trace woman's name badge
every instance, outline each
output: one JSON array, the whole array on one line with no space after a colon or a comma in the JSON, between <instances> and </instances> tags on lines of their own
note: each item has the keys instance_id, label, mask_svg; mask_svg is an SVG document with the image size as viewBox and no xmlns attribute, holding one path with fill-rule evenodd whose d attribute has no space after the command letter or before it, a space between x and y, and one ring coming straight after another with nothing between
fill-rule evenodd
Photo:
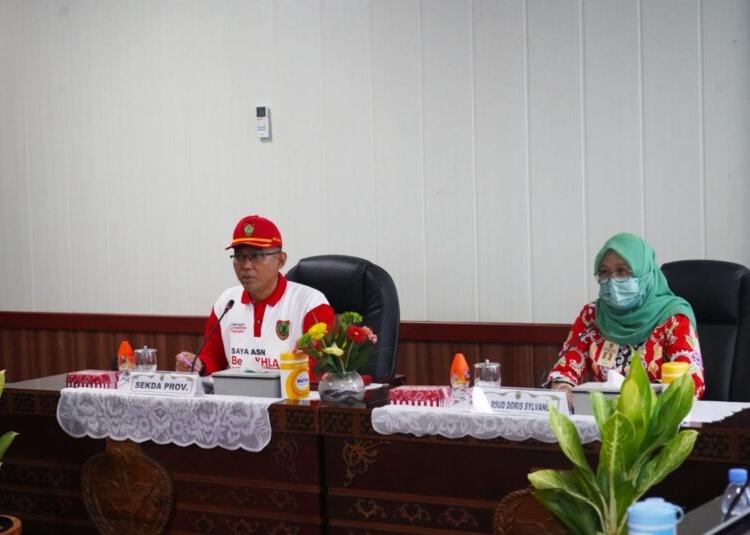
<instances>
[{"instance_id":1,"label":"woman's name badge","mask_svg":"<svg viewBox=\"0 0 750 535\"><path fill-rule=\"evenodd\" d=\"M619 345L615 343L610 341L606 341L603 346L600 358L598 360L598 366L605 368L610 368L614 367L616 360L616 356L619 349Z\"/></svg>"}]
</instances>

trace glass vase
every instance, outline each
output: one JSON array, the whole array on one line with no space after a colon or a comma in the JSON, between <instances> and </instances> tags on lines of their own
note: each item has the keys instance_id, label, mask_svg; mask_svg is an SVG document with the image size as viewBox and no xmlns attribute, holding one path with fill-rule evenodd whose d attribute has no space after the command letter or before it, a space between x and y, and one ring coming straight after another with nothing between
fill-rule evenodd
<instances>
[{"instance_id":1,"label":"glass vase","mask_svg":"<svg viewBox=\"0 0 750 535\"><path fill-rule=\"evenodd\" d=\"M327 372L320 378L318 390L321 401L346 405L350 405L363 402L365 393L365 384L360 374L354 370L347 372Z\"/></svg>"}]
</instances>

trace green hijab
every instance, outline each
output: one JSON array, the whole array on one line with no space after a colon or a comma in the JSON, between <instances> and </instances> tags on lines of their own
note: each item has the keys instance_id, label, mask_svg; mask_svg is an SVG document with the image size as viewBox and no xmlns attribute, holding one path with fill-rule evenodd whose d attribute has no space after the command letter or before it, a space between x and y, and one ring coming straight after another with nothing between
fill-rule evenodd
<instances>
[{"instance_id":1,"label":"green hijab","mask_svg":"<svg viewBox=\"0 0 750 535\"><path fill-rule=\"evenodd\" d=\"M609 238L597 255L594 264L594 273L598 272L602 260L608 251L613 251L627 262L633 272L633 276L638 279L642 302L637 308L627 311L621 311L611 307L601 299L596 300L596 324L606 338L620 344L634 344L646 341L656 327L675 314L683 314L689 318L695 328L696 322L690 303L672 293L660 268L656 263L654 250L646 241L635 235L627 233L621 233Z\"/></svg>"}]
</instances>

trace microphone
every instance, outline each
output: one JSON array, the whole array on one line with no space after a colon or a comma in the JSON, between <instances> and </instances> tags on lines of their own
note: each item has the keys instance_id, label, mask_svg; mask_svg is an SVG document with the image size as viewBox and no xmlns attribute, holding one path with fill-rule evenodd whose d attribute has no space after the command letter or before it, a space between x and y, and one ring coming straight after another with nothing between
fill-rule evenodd
<instances>
[{"instance_id":1,"label":"microphone","mask_svg":"<svg viewBox=\"0 0 750 535\"><path fill-rule=\"evenodd\" d=\"M216 330L223 318L234 305L235 301L233 299L228 301L222 313L215 324L212 327L209 332L204 339L191 362L190 372L194 372L195 363L199 355Z\"/></svg>"}]
</instances>

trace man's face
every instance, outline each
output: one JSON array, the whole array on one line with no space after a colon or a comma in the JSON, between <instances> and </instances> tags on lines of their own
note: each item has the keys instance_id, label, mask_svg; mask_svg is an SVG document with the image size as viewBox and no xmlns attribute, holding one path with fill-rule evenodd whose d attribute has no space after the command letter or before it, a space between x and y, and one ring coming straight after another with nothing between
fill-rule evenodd
<instances>
[{"instance_id":1,"label":"man's face","mask_svg":"<svg viewBox=\"0 0 750 535\"><path fill-rule=\"evenodd\" d=\"M279 271L285 264L287 255L278 248L270 248L266 249L243 246L234 248L233 263L236 276L243 287L255 301L266 299L272 293L276 286Z\"/></svg>"}]
</instances>

